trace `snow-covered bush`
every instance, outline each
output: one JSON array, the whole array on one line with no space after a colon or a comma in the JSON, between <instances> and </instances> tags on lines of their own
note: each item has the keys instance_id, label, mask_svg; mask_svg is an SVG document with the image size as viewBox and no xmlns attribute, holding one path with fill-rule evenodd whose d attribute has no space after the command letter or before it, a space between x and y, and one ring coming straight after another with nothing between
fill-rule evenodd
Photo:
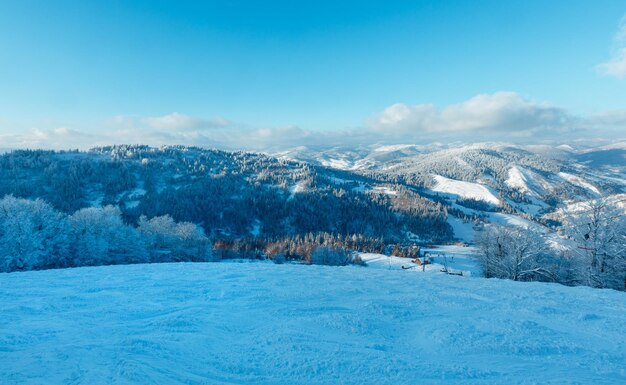
<instances>
[{"instance_id":1,"label":"snow-covered bush","mask_svg":"<svg viewBox=\"0 0 626 385\"><path fill-rule=\"evenodd\" d=\"M71 242L73 254L73 262L74 266L119 264L148 262L148 255L141 237L136 229L123 223L119 207L107 206L103 208L87 208L79 210L68 218L72 229L72 237Z\"/></svg>"},{"instance_id":2,"label":"snow-covered bush","mask_svg":"<svg viewBox=\"0 0 626 385\"><path fill-rule=\"evenodd\" d=\"M177 223L168 215L155 217L149 220L143 215L139 221L138 229L142 236L150 253L150 262L201 261L212 261L211 245L210 241L201 228L192 223L185 222Z\"/></svg>"},{"instance_id":3,"label":"snow-covered bush","mask_svg":"<svg viewBox=\"0 0 626 385\"><path fill-rule=\"evenodd\" d=\"M68 241L68 225L65 216L40 199L34 200L19 199L12 196L7 196L0 200L0 271L28 270L55 267L63 267L67 265Z\"/></svg>"},{"instance_id":4,"label":"snow-covered bush","mask_svg":"<svg viewBox=\"0 0 626 385\"><path fill-rule=\"evenodd\" d=\"M211 243L201 228L191 222L176 223L170 216L161 216L147 220L144 216L140 219L138 229L123 222L121 209L114 206L83 208L68 216L56 210L52 206L40 199L34 200L21 199L8 195L0 200L0 272L76 266L142 263L149 262L212 261Z\"/></svg>"}]
</instances>

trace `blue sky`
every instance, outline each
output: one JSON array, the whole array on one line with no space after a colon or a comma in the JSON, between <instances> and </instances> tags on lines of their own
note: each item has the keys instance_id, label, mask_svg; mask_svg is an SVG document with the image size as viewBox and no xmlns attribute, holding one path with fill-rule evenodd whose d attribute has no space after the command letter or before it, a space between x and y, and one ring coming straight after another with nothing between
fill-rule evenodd
<instances>
[{"instance_id":1,"label":"blue sky","mask_svg":"<svg viewBox=\"0 0 626 385\"><path fill-rule=\"evenodd\" d=\"M108 137L136 140L153 136L161 141L207 142L223 140L232 132L256 132L265 137L318 133L395 131L397 141L425 132L472 131L476 125L459 125L451 116L467 121L467 114L480 116L479 129L485 132L508 132L509 118L483 116L493 112L492 104L500 106L496 113L505 113L512 108L516 124L522 121L519 114L530 114L533 127L522 124L527 137L562 119L569 125L589 125L590 117L609 114L610 123L626 123L626 32L621 36L626 5L623 1L364 1L168 1L55 1L3 0L0 4L0 133L4 141L27 145L50 136L72 136L71 144L99 144ZM548 123L533 120L539 105L541 114L551 114ZM422 105L432 105L436 108L424 119ZM483 120L492 125L483 130ZM409 109L393 109L399 104Z\"/></svg>"}]
</instances>

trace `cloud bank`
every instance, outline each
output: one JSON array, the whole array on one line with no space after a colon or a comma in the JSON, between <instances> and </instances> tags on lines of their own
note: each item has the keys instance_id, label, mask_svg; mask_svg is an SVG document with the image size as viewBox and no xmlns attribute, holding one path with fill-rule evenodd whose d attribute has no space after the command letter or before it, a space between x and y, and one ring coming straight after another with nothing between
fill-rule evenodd
<instances>
[{"instance_id":1,"label":"cloud bank","mask_svg":"<svg viewBox=\"0 0 626 385\"><path fill-rule=\"evenodd\" d=\"M393 104L365 120L363 124L354 128L330 131L319 131L306 129L296 125L276 127L257 127L234 122L221 117L213 118L194 117L177 112L161 116L135 116L121 115L110 118L100 128L89 130L65 127L44 129L34 128L26 132L0 135L3 147L20 148L86 149L96 146L116 144L145 144L155 146L178 144L234 150L273 151L304 145L314 147L409 143L422 144L438 141L460 142L503 141L525 143L552 142L564 143L587 138L600 139L623 139L626 126L626 109L602 112L591 116L578 116L546 102L529 100L514 92L499 92L491 94L480 94L459 103L441 107L430 104L409 105L402 103Z\"/></svg>"},{"instance_id":2,"label":"cloud bank","mask_svg":"<svg viewBox=\"0 0 626 385\"><path fill-rule=\"evenodd\" d=\"M382 132L389 132L406 135L429 134L465 134L469 133L502 134L524 137L540 134L559 132L569 129L574 124L573 119L565 110L543 103L526 100L516 93L512 92L499 92L492 94L483 94L475 96L464 102L439 109L431 104L422 104L411 106L402 103L394 104L372 118L366 123L369 128Z\"/></svg>"}]
</instances>

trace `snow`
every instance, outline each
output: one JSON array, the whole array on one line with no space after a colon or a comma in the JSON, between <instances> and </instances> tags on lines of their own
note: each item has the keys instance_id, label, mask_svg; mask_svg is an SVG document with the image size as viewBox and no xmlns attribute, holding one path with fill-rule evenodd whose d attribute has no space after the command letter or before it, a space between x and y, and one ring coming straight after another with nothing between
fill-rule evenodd
<instances>
[{"instance_id":1,"label":"snow","mask_svg":"<svg viewBox=\"0 0 626 385\"><path fill-rule=\"evenodd\" d=\"M377 147L372 151L377 152L392 152L411 148L415 148L419 146L412 144L397 144L395 145L384 145Z\"/></svg>"},{"instance_id":2,"label":"snow","mask_svg":"<svg viewBox=\"0 0 626 385\"><path fill-rule=\"evenodd\" d=\"M559 149L571 152L575 151L575 149L570 145L566 144L562 144L555 147L558 149Z\"/></svg>"},{"instance_id":3,"label":"snow","mask_svg":"<svg viewBox=\"0 0 626 385\"><path fill-rule=\"evenodd\" d=\"M397 195L397 191L396 191L385 186L374 186L372 190L372 191L376 193L380 193L388 195Z\"/></svg>"},{"instance_id":4,"label":"snow","mask_svg":"<svg viewBox=\"0 0 626 385\"><path fill-rule=\"evenodd\" d=\"M489 213L489 218L490 222L496 223L504 225L520 227L526 229L533 229L541 231L545 231L544 227L537 223L512 214L498 213Z\"/></svg>"},{"instance_id":5,"label":"snow","mask_svg":"<svg viewBox=\"0 0 626 385\"><path fill-rule=\"evenodd\" d=\"M359 159L361 160L357 160L351 168L350 170L355 171L367 169L375 167L377 163L371 160L367 159Z\"/></svg>"},{"instance_id":6,"label":"snow","mask_svg":"<svg viewBox=\"0 0 626 385\"><path fill-rule=\"evenodd\" d=\"M413 263L411 258L405 258L373 253L361 253L360 255L361 259L367 263L367 269L399 270L422 273L422 266ZM424 268L425 273L436 273L440 274L443 267L443 265L432 263L434 264L427 264Z\"/></svg>"},{"instance_id":7,"label":"snow","mask_svg":"<svg viewBox=\"0 0 626 385\"><path fill-rule=\"evenodd\" d=\"M146 190L142 187L138 187L131 190L131 191L129 195L132 196L142 196L147 194L147 190ZM140 184L143 185L143 181L141 181Z\"/></svg>"},{"instance_id":8,"label":"snow","mask_svg":"<svg viewBox=\"0 0 626 385\"><path fill-rule=\"evenodd\" d=\"M366 190L366 185L361 182L359 182L359 185L352 188L352 191L355 192L360 193L364 193Z\"/></svg>"},{"instance_id":9,"label":"snow","mask_svg":"<svg viewBox=\"0 0 626 385\"><path fill-rule=\"evenodd\" d=\"M555 187L553 183L538 173L523 167L515 166L509 169L508 178L505 182L505 184L512 188L516 189L531 196L540 196L554 190Z\"/></svg>"},{"instance_id":10,"label":"snow","mask_svg":"<svg viewBox=\"0 0 626 385\"><path fill-rule=\"evenodd\" d=\"M301 181L290 187L290 194L289 199L293 199L296 194L306 191L306 182L302 181Z\"/></svg>"},{"instance_id":11,"label":"snow","mask_svg":"<svg viewBox=\"0 0 626 385\"><path fill-rule=\"evenodd\" d=\"M333 169L347 170L351 168L351 165L347 160L343 159L338 159L330 158L326 160L320 160L320 164L326 167L335 168Z\"/></svg>"},{"instance_id":12,"label":"snow","mask_svg":"<svg viewBox=\"0 0 626 385\"><path fill-rule=\"evenodd\" d=\"M574 214L584 212L590 210L593 204L598 202L599 200L591 199L593 200L581 201L575 201L567 202L565 206L556 210L556 213L560 216ZM618 208L622 208L626 214L626 194L612 194L614 195L609 195L604 198L606 202Z\"/></svg>"},{"instance_id":13,"label":"snow","mask_svg":"<svg viewBox=\"0 0 626 385\"><path fill-rule=\"evenodd\" d=\"M450 215L448 215L447 221L452 228L454 233L454 237L459 240L467 242L473 242L474 238L475 231L471 222L465 222L460 219Z\"/></svg>"},{"instance_id":14,"label":"snow","mask_svg":"<svg viewBox=\"0 0 626 385\"><path fill-rule=\"evenodd\" d=\"M533 196L527 196L526 198L530 200L531 203L523 203L512 201L514 200L507 199L507 202L513 207L521 211L530 215L535 216L539 215L542 211L551 206Z\"/></svg>"},{"instance_id":15,"label":"snow","mask_svg":"<svg viewBox=\"0 0 626 385\"><path fill-rule=\"evenodd\" d=\"M292 191L294 193L299 193L305 191L305 182L300 182L293 186Z\"/></svg>"},{"instance_id":16,"label":"snow","mask_svg":"<svg viewBox=\"0 0 626 385\"><path fill-rule=\"evenodd\" d=\"M139 200L129 200L131 201L126 201L124 204L126 208L135 208L139 206L140 202Z\"/></svg>"},{"instance_id":17,"label":"snow","mask_svg":"<svg viewBox=\"0 0 626 385\"><path fill-rule=\"evenodd\" d=\"M565 180L572 184L577 186L582 187L592 192L597 195L601 194L599 190L594 186L590 183L586 181L582 178L568 173L563 172L559 172L558 175Z\"/></svg>"},{"instance_id":18,"label":"snow","mask_svg":"<svg viewBox=\"0 0 626 385\"><path fill-rule=\"evenodd\" d=\"M252 237L257 237L260 235L261 231L261 221L257 219L253 222L252 227L252 228L250 231L250 235L254 236Z\"/></svg>"},{"instance_id":19,"label":"snow","mask_svg":"<svg viewBox=\"0 0 626 385\"><path fill-rule=\"evenodd\" d=\"M429 253L433 262L439 265L446 265L448 268L463 272L474 277L484 277L483 271L476 259L478 253L478 249L474 247L470 247L453 245L438 245L432 247L422 248L422 251Z\"/></svg>"},{"instance_id":20,"label":"snow","mask_svg":"<svg viewBox=\"0 0 626 385\"><path fill-rule=\"evenodd\" d=\"M449 270L453 270L461 273L465 276L479 277L483 276L482 271L475 257L478 252L476 248L470 247L451 245L438 245L436 246L421 248L420 255L422 256L427 252L432 263L425 266L423 271L421 265L414 264L411 258L404 258L373 253L360 253L361 259L367 263L368 269L401 270L409 272L443 274L442 270L445 266Z\"/></svg>"},{"instance_id":21,"label":"snow","mask_svg":"<svg viewBox=\"0 0 626 385\"><path fill-rule=\"evenodd\" d=\"M527 176L522 172L519 167L512 167L508 173L508 178L505 182L505 184L512 188L518 189L519 191L527 193L533 193L528 186Z\"/></svg>"},{"instance_id":22,"label":"snow","mask_svg":"<svg viewBox=\"0 0 626 385\"><path fill-rule=\"evenodd\" d=\"M427 273L443 274L441 270L446 266L451 269L463 272L465 276L482 277L482 271L475 257L478 252L475 247L470 247L450 245L438 245L430 247L423 247L420 251L421 256L428 253L432 263L427 265L423 270ZM412 258L404 258L372 253L360 253L359 255L367 264L367 269L400 270L422 273L422 266L414 263Z\"/></svg>"},{"instance_id":23,"label":"snow","mask_svg":"<svg viewBox=\"0 0 626 385\"><path fill-rule=\"evenodd\" d=\"M432 175L435 180L435 185L431 190L435 192L453 195L463 198L479 200L499 206L500 202L491 188L475 183L462 181L451 179L438 175Z\"/></svg>"},{"instance_id":24,"label":"snow","mask_svg":"<svg viewBox=\"0 0 626 385\"><path fill-rule=\"evenodd\" d=\"M382 384L453 383L457 384L538 383L622 384L626 382L626 293L582 287L571 288L553 284L513 282L351 266L331 267L262 263L185 263L99 267L0 274L0 384L124 384L128 383L209 384Z\"/></svg>"},{"instance_id":25,"label":"snow","mask_svg":"<svg viewBox=\"0 0 626 385\"><path fill-rule=\"evenodd\" d=\"M531 221L513 214L499 213L485 213L489 221L489 222L503 225L519 227L526 229L530 228L544 233L548 230L539 223ZM455 239L466 242L471 243L474 241L475 231L471 222L466 223L462 220L451 215L449 215L447 221L452 226ZM473 210L467 213L471 214Z\"/></svg>"},{"instance_id":26,"label":"snow","mask_svg":"<svg viewBox=\"0 0 626 385\"><path fill-rule=\"evenodd\" d=\"M626 150L626 141L622 140L620 141L614 142L597 148L594 150L607 150L618 149L622 149ZM595 149L590 149L588 151L592 151ZM582 151L585 152L587 152L586 151Z\"/></svg>"}]
</instances>

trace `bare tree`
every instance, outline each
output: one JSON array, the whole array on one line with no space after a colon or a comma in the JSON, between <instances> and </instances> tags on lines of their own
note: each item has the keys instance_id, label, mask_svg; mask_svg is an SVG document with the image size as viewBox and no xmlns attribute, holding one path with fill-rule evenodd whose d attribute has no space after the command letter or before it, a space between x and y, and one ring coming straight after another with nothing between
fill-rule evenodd
<instances>
[{"instance_id":1,"label":"bare tree","mask_svg":"<svg viewBox=\"0 0 626 385\"><path fill-rule=\"evenodd\" d=\"M476 241L481 252L478 258L484 270L485 276L489 278L498 278L511 279L517 281L542 280L554 280L554 273L546 253L547 246L542 234L535 230L530 228L513 227L495 224L491 224L477 234Z\"/></svg>"},{"instance_id":2,"label":"bare tree","mask_svg":"<svg viewBox=\"0 0 626 385\"><path fill-rule=\"evenodd\" d=\"M626 219L624 210L616 202L609 199L598 199L589 202L581 210L573 210L566 216L563 231L566 237L572 241L571 250L571 257L576 283L594 287L609 288L626 290Z\"/></svg>"}]
</instances>

